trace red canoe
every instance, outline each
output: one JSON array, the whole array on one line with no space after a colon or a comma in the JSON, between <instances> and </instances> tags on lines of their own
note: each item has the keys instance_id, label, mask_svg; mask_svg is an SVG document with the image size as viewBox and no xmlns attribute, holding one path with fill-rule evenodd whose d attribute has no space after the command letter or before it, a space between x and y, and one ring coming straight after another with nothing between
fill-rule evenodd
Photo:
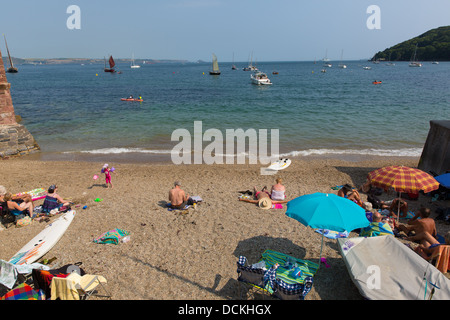
<instances>
[{"instance_id":1,"label":"red canoe","mask_svg":"<svg viewBox=\"0 0 450 320\"><path fill-rule=\"evenodd\" d=\"M142 99L134 99L126 98L122 98L121 101L128 101L137 102L141 102L144 100Z\"/></svg>"}]
</instances>

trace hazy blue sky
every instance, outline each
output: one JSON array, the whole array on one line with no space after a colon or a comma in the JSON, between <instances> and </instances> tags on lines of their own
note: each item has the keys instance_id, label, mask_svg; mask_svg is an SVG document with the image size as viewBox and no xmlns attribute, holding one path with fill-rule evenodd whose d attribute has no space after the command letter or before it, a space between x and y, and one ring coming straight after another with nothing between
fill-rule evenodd
<instances>
[{"instance_id":1,"label":"hazy blue sky","mask_svg":"<svg viewBox=\"0 0 450 320\"><path fill-rule=\"evenodd\" d=\"M251 51L257 61L292 61L322 59L327 51L329 59L340 60L342 50L344 59L364 59L372 57L376 52L440 26L450 25L450 0L444 0L314 0L157 0L71 0L16 0L2 2L0 6L0 33L5 33L12 56L24 58L52 58L59 57L102 58L110 53L117 58L130 58L133 52L136 58L203 60L209 61L213 52L218 56L219 61L231 61L234 53L235 61L248 61ZM70 5L77 5L81 10L81 29L68 30L66 22L71 15L65 12ZM380 9L380 29L369 29L365 23L373 15L366 12L369 5L377 5ZM3 38L0 47L4 56L6 52Z\"/></svg>"}]
</instances>

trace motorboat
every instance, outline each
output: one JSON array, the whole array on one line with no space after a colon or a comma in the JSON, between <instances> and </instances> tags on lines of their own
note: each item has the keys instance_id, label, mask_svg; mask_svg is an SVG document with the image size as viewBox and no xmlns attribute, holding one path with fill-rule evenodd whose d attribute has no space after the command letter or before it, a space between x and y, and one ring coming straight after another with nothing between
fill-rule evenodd
<instances>
[{"instance_id":1,"label":"motorboat","mask_svg":"<svg viewBox=\"0 0 450 320\"><path fill-rule=\"evenodd\" d=\"M257 72L252 74L251 76L251 80L253 84L260 85L270 85L272 84L270 80L265 73L259 71Z\"/></svg>"}]
</instances>

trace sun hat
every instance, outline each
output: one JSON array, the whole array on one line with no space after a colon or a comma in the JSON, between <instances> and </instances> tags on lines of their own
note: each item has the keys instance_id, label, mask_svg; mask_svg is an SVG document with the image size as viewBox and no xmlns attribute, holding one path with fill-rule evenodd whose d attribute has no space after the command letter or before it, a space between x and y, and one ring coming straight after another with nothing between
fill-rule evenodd
<instances>
[{"instance_id":1,"label":"sun hat","mask_svg":"<svg viewBox=\"0 0 450 320\"><path fill-rule=\"evenodd\" d=\"M107 168L108 166L108 164L104 164L103 167L103 168Z\"/></svg>"},{"instance_id":2,"label":"sun hat","mask_svg":"<svg viewBox=\"0 0 450 320\"><path fill-rule=\"evenodd\" d=\"M272 202L270 198L266 197L265 197L261 199L260 199L258 203L258 206L262 209L270 209L272 206Z\"/></svg>"}]
</instances>

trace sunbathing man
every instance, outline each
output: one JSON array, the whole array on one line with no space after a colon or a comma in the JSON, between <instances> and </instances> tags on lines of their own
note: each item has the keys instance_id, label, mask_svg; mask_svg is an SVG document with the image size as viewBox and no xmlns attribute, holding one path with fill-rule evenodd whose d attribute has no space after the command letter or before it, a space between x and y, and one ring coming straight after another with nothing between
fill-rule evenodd
<instances>
[{"instance_id":1,"label":"sunbathing man","mask_svg":"<svg viewBox=\"0 0 450 320\"><path fill-rule=\"evenodd\" d=\"M169 192L169 198L170 204L171 202L170 208L175 209L183 209L186 205L189 198L189 194L185 194L185 191L181 189L181 184L179 181L175 181L174 186Z\"/></svg>"},{"instance_id":2,"label":"sunbathing man","mask_svg":"<svg viewBox=\"0 0 450 320\"><path fill-rule=\"evenodd\" d=\"M421 218L411 222L408 222L408 225L399 225L398 227L399 231L403 231L408 235L412 231L416 232L414 235L410 235L405 239L412 241L419 241L423 246L428 247L432 244L427 236L427 233L431 235L432 237L436 239L437 233L434 219L428 217L431 212L429 208L421 208L419 211L420 217Z\"/></svg>"}]
</instances>

